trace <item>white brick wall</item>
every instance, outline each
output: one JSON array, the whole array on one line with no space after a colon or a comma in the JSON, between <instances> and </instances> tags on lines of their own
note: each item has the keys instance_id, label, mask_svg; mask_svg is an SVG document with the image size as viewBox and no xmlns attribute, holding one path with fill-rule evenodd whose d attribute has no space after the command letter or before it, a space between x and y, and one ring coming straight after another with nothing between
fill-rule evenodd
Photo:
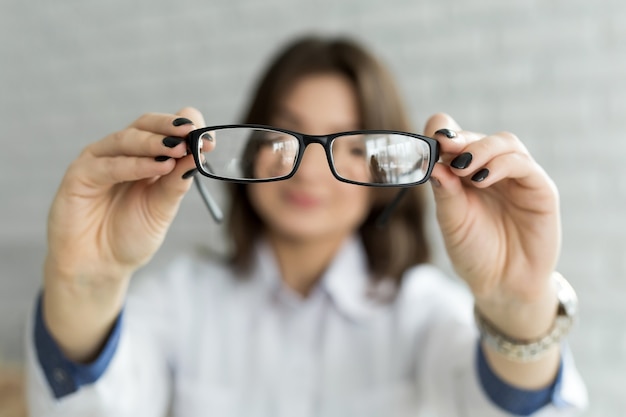
<instances>
[{"instance_id":1,"label":"white brick wall","mask_svg":"<svg viewBox=\"0 0 626 417\"><path fill-rule=\"evenodd\" d=\"M85 144L125 125L145 111L172 112L187 104L202 109L209 123L236 122L248 92L265 59L293 34L308 31L355 34L386 59L399 81L418 127L435 111L447 111L468 128L488 132L505 129L517 133L556 181L562 196L564 240L560 268L578 288L583 308L581 322L570 340L588 382L593 402L589 415L608 417L624 415L626 399L622 394L626 371L626 302L626 177L621 166L626 158L626 2L615 0L456 1L352 0L183 1L95 2L68 0L54 2L5 0L0 5L0 119L3 130L0 157L0 355L19 360L20 324L39 282L39 270L44 250L46 210L66 166ZM168 241L156 260L166 259L175 248L188 247L218 232L193 192L185 201Z\"/></svg>"}]
</instances>

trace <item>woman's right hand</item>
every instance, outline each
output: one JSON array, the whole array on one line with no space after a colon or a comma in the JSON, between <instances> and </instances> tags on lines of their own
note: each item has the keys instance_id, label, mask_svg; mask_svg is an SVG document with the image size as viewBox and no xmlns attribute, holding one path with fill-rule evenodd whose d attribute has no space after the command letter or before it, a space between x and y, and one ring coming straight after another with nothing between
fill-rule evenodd
<instances>
[{"instance_id":1,"label":"woman's right hand","mask_svg":"<svg viewBox=\"0 0 626 417\"><path fill-rule=\"evenodd\" d=\"M195 168L193 157L188 155L184 138L191 130L204 124L202 116L196 109L186 108L175 115L165 114L145 114L128 127L86 147L80 155L69 167L62 181L52 205L48 221L48 249L44 272L44 315L52 333L77 358L89 353L69 340L73 338L69 333L95 325L98 329L92 337L101 337L121 309L128 280L134 271L147 262L160 246L184 196L193 180L182 176Z\"/></svg>"}]
</instances>

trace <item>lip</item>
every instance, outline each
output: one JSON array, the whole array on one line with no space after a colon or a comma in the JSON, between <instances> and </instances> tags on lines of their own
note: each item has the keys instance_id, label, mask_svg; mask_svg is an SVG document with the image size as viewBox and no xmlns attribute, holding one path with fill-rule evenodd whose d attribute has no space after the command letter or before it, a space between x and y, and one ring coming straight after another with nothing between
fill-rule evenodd
<instances>
[{"instance_id":1,"label":"lip","mask_svg":"<svg viewBox=\"0 0 626 417\"><path fill-rule=\"evenodd\" d=\"M289 204L300 208L309 209L317 207L323 203L321 199L314 196L312 194L300 191L289 191L284 193L284 198Z\"/></svg>"}]
</instances>

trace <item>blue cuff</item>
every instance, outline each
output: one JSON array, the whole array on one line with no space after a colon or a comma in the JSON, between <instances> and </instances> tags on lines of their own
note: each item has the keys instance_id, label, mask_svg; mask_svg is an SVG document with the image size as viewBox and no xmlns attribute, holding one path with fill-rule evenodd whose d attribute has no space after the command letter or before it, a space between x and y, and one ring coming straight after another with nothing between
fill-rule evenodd
<instances>
[{"instance_id":1,"label":"blue cuff","mask_svg":"<svg viewBox=\"0 0 626 417\"><path fill-rule=\"evenodd\" d=\"M558 398L555 395L562 383L563 371L563 361L561 361L557 375L554 382L546 388L538 390L527 390L514 387L501 380L493 371L490 367L485 357L482 345L479 341L477 352L477 369L480 381L485 392L490 399L497 405L511 414L523 416L528 416L554 401L558 402Z\"/></svg>"},{"instance_id":2,"label":"blue cuff","mask_svg":"<svg viewBox=\"0 0 626 417\"><path fill-rule=\"evenodd\" d=\"M43 300L41 294L37 301L35 318L34 339L36 354L45 376L53 392L55 398L59 399L76 391L83 385L91 384L96 381L103 375L114 355L120 339L121 330L122 312L118 317L115 322L106 342L99 355L94 361L88 364L80 364L73 362L66 358L46 327L43 318L42 306Z\"/></svg>"}]
</instances>

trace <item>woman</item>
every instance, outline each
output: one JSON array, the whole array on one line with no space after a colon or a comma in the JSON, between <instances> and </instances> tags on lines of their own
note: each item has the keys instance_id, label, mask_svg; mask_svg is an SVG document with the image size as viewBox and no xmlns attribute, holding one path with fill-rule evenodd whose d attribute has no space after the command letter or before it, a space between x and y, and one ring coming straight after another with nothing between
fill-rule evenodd
<instances>
[{"instance_id":1,"label":"woman","mask_svg":"<svg viewBox=\"0 0 626 417\"><path fill-rule=\"evenodd\" d=\"M142 279L128 292L131 276L157 251L197 168L182 138L203 124L202 114L188 107L175 115L145 114L127 128L87 147L68 169L51 208L43 293L36 313L29 357L29 398L32 416L73 415L162 416L170 409L175 416L230 415L419 415L430 412L440 416L475 415L570 415L585 406L585 390L560 336L571 321L573 296L555 271L560 239L558 198L555 186L512 133L485 135L462 130L449 115L437 114L429 119L424 132L439 141L440 161L433 169L431 181L439 223L452 264L470 291L465 291L428 266L428 249L423 226L423 187L412 187L382 229L375 220L395 196L395 191L344 183L333 177L322 146L309 145L293 177L284 181L232 185L228 230L233 240L233 255L229 262L184 258L157 277ZM351 40L306 38L293 43L275 59L258 86L244 121L315 135L364 129L411 130L390 76L374 58Z\"/></svg>"}]
</instances>

